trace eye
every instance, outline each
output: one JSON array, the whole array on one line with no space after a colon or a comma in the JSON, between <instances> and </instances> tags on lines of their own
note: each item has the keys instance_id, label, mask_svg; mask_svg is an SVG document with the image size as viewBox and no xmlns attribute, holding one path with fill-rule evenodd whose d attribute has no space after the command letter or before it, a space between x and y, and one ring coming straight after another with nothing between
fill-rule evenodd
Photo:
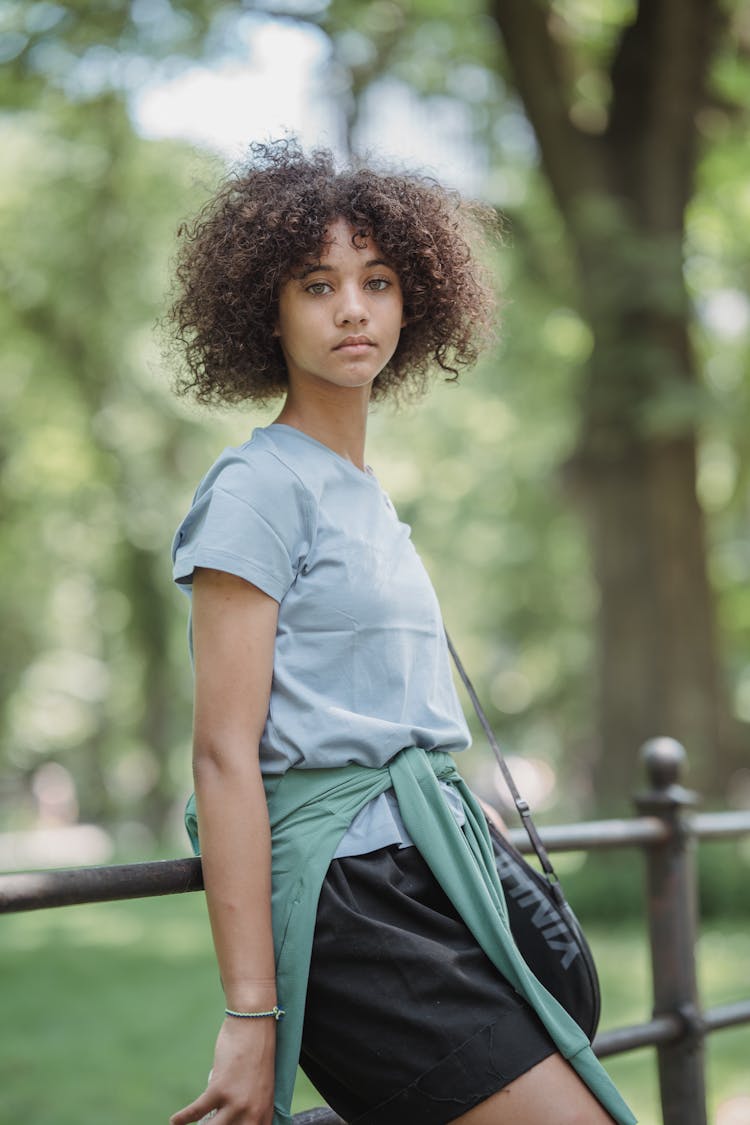
<instances>
[{"instance_id":1,"label":"eye","mask_svg":"<svg viewBox=\"0 0 750 1125\"><path fill-rule=\"evenodd\" d=\"M365 287L377 292L382 291L390 287L391 283L388 279L381 277L375 277L368 280Z\"/></svg>"},{"instance_id":2,"label":"eye","mask_svg":"<svg viewBox=\"0 0 750 1125\"><path fill-rule=\"evenodd\" d=\"M328 282L322 281L318 281L312 283L306 287L305 291L314 295L322 295L331 290L332 288Z\"/></svg>"}]
</instances>

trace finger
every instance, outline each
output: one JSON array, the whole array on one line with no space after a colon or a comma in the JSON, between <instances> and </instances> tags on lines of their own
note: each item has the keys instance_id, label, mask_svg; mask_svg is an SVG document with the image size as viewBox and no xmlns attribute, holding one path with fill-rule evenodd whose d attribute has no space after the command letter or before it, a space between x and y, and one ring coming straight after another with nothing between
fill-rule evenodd
<instances>
[{"instance_id":1,"label":"finger","mask_svg":"<svg viewBox=\"0 0 750 1125\"><path fill-rule=\"evenodd\" d=\"M192 1123L197 1122L204 1116L217 1108L214 1099L206 1093L170 1117L170 1125L192 1125Z\"/></svg>"}]
</instances>

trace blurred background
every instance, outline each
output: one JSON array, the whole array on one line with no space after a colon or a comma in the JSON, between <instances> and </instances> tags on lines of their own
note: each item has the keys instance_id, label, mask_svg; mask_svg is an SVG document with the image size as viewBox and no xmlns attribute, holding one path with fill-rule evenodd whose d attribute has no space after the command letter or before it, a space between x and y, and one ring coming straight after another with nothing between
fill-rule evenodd
<instances>
[{"instance_id":1,"label":"blurred background","mask_svg":"<svg viewBox=\"0 0 750 1125\"><path fill-rule=\"evenodd\" d=\"M166 0L53 3L10 0L0 14L2 173L0 184L0 521L0 869L73 865L187 852L180 816L190 785L191 680L186 643L187 601L171 586L169 544L197 482L223 446L243 441L273 415L250 409L210 414L173 398L157 321L165 311L177 226L197 209L250 141L282 136L421 169L499 209L504 244L483 249L502 299L498 346L458 385L441 383L415 408L373 410L368 459L413 533L442 601L445 618L531 804L546 821L627 813L642 779L636 755L644 739L667 733L685 743L692 785L712 808L750 806L750 373L750 9L737 0L463 0L280 0L272 4ZM160 974L174 970L175 948L204 957L204 928L174 900L150 939L139 907L74 908L39 930L20 917L6 930L18 972L39 973L20 956L31 947L85 949L88 943L161 950ZM720 845L701 861L704 915L717 923L711 973L747 961L748 845ZM565 860L576 907L614 937L639 912L640 869L631 855ZM464 767L477 791L503 808L505 795L479 735ZM747 1082L723 1076L723 1125L750 1122ZM32 1106L27 1086L15 1106L20 1121L66 1123ZM124 1123L154 1111L126 1101ZM638 958L636 938L612 956Z\"/></svg>"}]
</instances>

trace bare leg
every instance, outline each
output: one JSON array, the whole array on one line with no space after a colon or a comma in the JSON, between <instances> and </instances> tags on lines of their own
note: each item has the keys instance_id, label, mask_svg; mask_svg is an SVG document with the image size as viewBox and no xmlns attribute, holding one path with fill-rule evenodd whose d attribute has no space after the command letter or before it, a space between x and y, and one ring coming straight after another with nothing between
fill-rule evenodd
<instances>
[{"instance_id":1,"label":"bare leg","mask_svg":"<svg viewBox=\"0 0 750 1125\"><path fill-rule=\"evenodd\" d=\"M612 1119L570 1066L560 1055L556 1054L544 1060L465 1114L454 1120L453 1125L613 1125Z\"/></svg>"}]
</instances>

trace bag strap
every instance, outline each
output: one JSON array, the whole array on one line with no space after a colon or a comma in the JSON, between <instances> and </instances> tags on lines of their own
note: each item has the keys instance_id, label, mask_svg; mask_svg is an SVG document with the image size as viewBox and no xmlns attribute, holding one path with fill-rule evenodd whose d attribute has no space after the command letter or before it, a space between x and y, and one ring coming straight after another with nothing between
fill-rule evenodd
<instances>
[{"instance_id":1,"label":"bag strap","mask_svg":"<svg viewBox=\"0 0 750 1125\"><path fill-rule=\"evenodd\" d=\"M559 881L532 817L529 805L520 794L471 681L446 629L445 634L449 650L461 679L465 687L496 758L532 847L538 858L545 876L559 905L566 903Z\"/></svg>"}]
</instances>

